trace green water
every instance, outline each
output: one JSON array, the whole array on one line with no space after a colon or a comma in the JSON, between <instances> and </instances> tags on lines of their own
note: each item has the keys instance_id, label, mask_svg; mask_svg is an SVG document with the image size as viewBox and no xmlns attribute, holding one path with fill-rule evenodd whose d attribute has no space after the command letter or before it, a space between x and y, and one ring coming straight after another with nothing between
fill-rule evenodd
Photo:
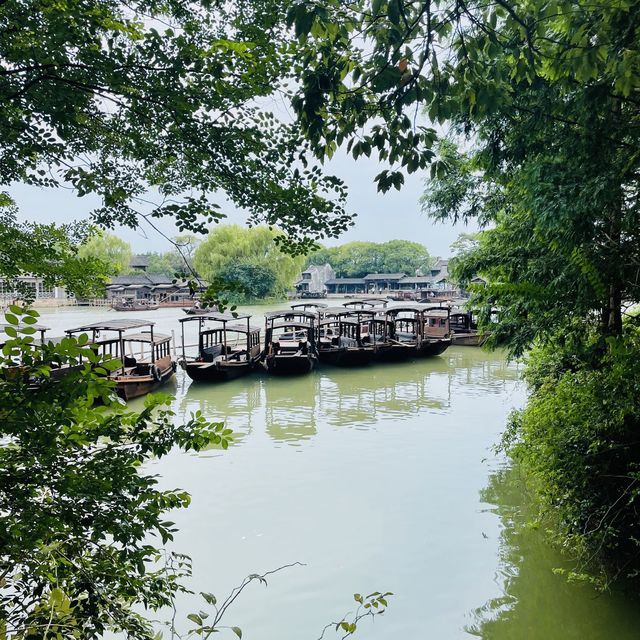
<instances>
[{"instance_id":1,"label":"green water","mask_svg":"<svg viewBox=\"0 0 640 640\"><path fill-rule=\"evenodd\" d=\"M197 455L176 453L151 466L163 486L186 488L193 497L191 508L172 514L180 529L173 548L191 555L195 564L192 588L224 596L247 575L295 562L305 563L272 576L267 588L252 585L230 610L225 623L242 626L244 640L316 640L326 624L353 609L353 592L394 591L388 612L373 624L364 622L357 636L369 640L478 638L501 640L628 640L640 638L640 607L616 593L600 595L584 586L570 584L551 570L569 564L545 543L541 533L526 528L527 503L518 474L492 453L511 409L522 405L526 396L515 365L507 365L502 355L457 346L437 358L351 370L324 369L302 378L280 379L257 375L218 385L192 385L179 369L176 379L162 390L176 394L176 411L180 416L201 409L209 419L223 420L236 431L236 441L228 451L210 450ZM123 315L103 309L45 310L42 321L55 335L72 326ZM153 320L159 332L179 334L180 309L161 309L137 317ZM202 607L200 600L187 597L180 599L178 619ZM255 322L261 326L263 308L254 308ZM187 342L195 342L194 327L188 327ZM340 637L331 631L324 638Z\"/></svg>"},{"instance_id":2,"label":"green water","mask_svg":"<svg viewBox=\"0 0 640 640\"><path fill-rule=\"evenodd\" d=\"M522 491L517 474L491 452L511 409L525 402L516 365L507 365L502 355L460 347L449 349L442 357L352 370L324 369L304 377L281 379L258 375L219 385L193 385L180 374L175 385L177 414L185 415L200 408L208 418L222 420L237 432L234 445L227 451L211 450L195 454L174 454L154 466L163 486L187 488L193 499L190 509L172 515L180 529L174 548L191 554L194 564L193 588L224 596L249 573L262 572L293 562L305 563L272 576L267 587L252 585L229 611L226 624L242 626L244 637L266 640L316 639L325 625L353 609L353 592L394 591L388 612L373 623L363 622L357 637L373 640L393 638L600 639L622 640L640 637L640 614L632 602L611 594L599 596L584 586L569 585L551 570L564 562L536 533L523 527ZM179 601L180 616L200 608L199 601L185 597ZM331 631L325 637L340 637Z\"/></svg>"}]
</instances>

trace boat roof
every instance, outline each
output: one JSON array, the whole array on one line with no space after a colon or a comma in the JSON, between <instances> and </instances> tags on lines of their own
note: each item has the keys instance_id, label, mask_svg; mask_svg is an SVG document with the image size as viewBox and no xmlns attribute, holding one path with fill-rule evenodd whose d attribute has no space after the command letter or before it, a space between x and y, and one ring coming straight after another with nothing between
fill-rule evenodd
<instances>
[{"instance_id":1,"label":"boat roof","mask_svg":"<svg viewBox=\"0 0 640 640\"><path fill-rule=\"evenodd\" d=\"M419 313L423 311L425 307L422 307L416 304L415 305L409 304L404 304L402 305L385 308L379 311L389 314L395 314L403 312Z\"/></svg>"},{"instance_id":2,"label":"boat roof","mask_svg":"<svg viewBox=\"0 0 640 640\"><path fill-rule=\"evenodd\" d=\"M340 317L344 316L367 315L372 315L378 312L372 308L357 309L341 307L332 307L323 310L322 315L326 317L329 316Z\"/></svg>"},{"instance_id":3,"label":"boat roof","mask_svg":"<svg viewBox=\"0 0 640 640\"><path fill-rule=\"evenodd\" d=\"M145 321L134 319L115 319L85 325L72 329L66 330L67 335L68 334L86 331L125 331L131 329L154 326L156 322Z\"/></svg>"},{"instance_id":4,"label":"boat roof","mask_svg":"<svg viewBox=\"0 0 640 640\"><path fill-rule=\"evenodd\" d=\"M386 305L388 302L388 300L384 298L366 298L364 299L356 299L343 303L343 307L348 307L356 305L366 305L370 307L376 306L376 303L381 302Z\"/></svg>"},{"instance_id":5,"label":"boat roof","mask_svg":"<svg viewBox=\"0 0 640 640\"><path fill-rule=\"evenodd\" d=\"M185 322L209 320L225 323L233 321L237 321L251 318L251 315L247 314L235 314L237 315L230 314L210 312L212 313L201 313L184 318L180 318L179 322L183 323Z\"/></svg>"},{"instance_id":6,"label":"boat roof","mask_svg":"<svg viewBox=\"0 0 640 640\"><path fill-rule=\"evenodd\" d=\"M304 302L306 303L298 303L290 305L291 309L295 309L308 307L325 308L329 305L325 304L327 303L308 302Z\"/></svg>"},{"instance_id":7,"label":"boat roof","mask_svg":"<svg viewBox=\"0 0 640 640\"><path fill-rule=\"evenodd\" d=\"M266 320L273 320L278 318L295 317L304 317L315 320L317 317L316 313L308 311L297 309L290 309L288 310L284 310L267 312L266 311L264 315Z\"/></svg>"},{"instance_id":8,"label":"boat roof","mask_svg":"<svg viewBox=\"0 0 640 640\"><path fill-rule=\"evenodd\" d=\"M282 328L293 329L299 329L307 331L310 330L310 326L306 324L294 322L285 322L281 323L277 323L272 325L272 329Z\"/></svg>"},{"instance_id":9,"label":"boat roof","mask_svg":"<svg viewBox=\"0 0 640 640\"><path fill-rule=\"evenodd\" d=\"M248 329L246 325L238 324L233 325L228 325L224 327L203 327L202 331L203 335L205 333L221 332L225 330L231 332L244 333L242 334L260 332L261 328L254 326L249 326Z\"/></svg>"},{"instance_id":10,"label":"boat roof","mask_svg":"<svg viewBox=\"0 0 640 640\"><path fill-rule=\"evenodd\" d=\"M130 334L124 336L123 340L127 342L141 342L157 344L165 342L171 340L171 336L160 334L154 334L152 341L150 332L140 332L142 333Z\"/></svg>"},{"instance_id":11,"label":"boat roof","mask_svg":"<svg viewBox=\"0 0 640 640\"><path fill-rule=\"evenodd\" d=\"M19 331L25 328L30 327L37 331L47 331L51 328L42 325L36 324L32 324L20 323L17 325L6 323L0 323L0 330L4 331L6 328L11 327Z\"/></svg>"}]
</instances>

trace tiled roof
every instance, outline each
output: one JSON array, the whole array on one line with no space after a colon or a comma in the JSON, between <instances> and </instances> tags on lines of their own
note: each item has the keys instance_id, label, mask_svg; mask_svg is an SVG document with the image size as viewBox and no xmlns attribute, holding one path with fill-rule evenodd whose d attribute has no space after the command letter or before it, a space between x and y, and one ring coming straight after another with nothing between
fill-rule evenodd
<instances>
[{"instance_id":1,"label":"tiled roof","mask_svg":"<svg viewBox=\"0 0 640 640\"><path fill-rule=\"evenodd\" d=\"M132 267L148 267L149 263L148 257L143 255L135 255L131 257L129 265Z\"/></svg>"},{"instance_id":2,"label":"tiled roof","mask_svg":"<svg viewBox=\"0 0 640 640\"><path fill-rule=\"evenodd\" d=\"M326 280L325 285L352 284L365 284L365 278L338 278L334 279Z\"/></svg>"},{"instance_id":3,"label":"tiled roof","mask_svg":"<svg viewBox=\"0 0 640 640\"><path fill-rule=\"evenodd\" d=\"M415 276L411 277L407 276L400 280L400 283L417 284L429 284L433 282L433 278L430 276Z\"/></svg>"},{"instance_id":4,"label":"tiled roof","mask_svg":"<svg viewBox=\"0 0 640 640\"><path fill-rule=\"evenodd\" d=\"M365 275L364 280L387 280L400 279L406 276L404 273L373 273Z\"/></svg>"}]
</instances>

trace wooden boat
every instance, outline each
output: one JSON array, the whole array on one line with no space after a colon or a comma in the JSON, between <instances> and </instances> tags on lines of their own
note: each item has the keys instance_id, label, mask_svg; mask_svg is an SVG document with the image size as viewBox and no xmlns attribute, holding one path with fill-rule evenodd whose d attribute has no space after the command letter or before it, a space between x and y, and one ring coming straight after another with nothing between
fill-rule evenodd
<instances>
[{"instance_id":1,"label":"wooden boat","mask_svg":"<svg viewBox=\"0 0 640 640\"><path fill-rule=\"evenodd\" d=\"M387 316L393 320L395 338L402 343L412 347L416 355L422 357L440 355L451 345L451 339L449 333L449 309L445 307L427 308L421 305L414 304L395 307L387 310Z\"/></svg>"},{"instance_id":2,"label":"wooden boat","mask_svg":"<svg viewBox=\"0 0 640 640\"><path fill-rule=\"evenodd\" d=\"M315 336L316 328L316 315L308 311L298 310L269 312L265 314L265 347L262 359L263 365L269 373L277 375L294 375L308 373L316 366L318 360Z\"/></svg>"},{"instance_id":3,"label":"wooden boat","mask_svg":"<svg viewBox=\"0 0 640 640\"><path fill-rule=\"evenodd\" d=\"M111 304L113 310L122 312L133 311L140 311L155 310L159 308L158 304L152 301L138 300L122 299Z\"/></svg>"},{"instance_id":4,"label":"wooden boat","mask_svg":"<svg viewBox=\"0 0 640 640\"><path fill-rule=\"evenodd\" d=\"M372 310L353 310L341 307L332 309L322 309L323 319L319 320L318 331L318 358L322 362L338 366L361 366L371 362L375 354L375 346L369 330L371 322L376 312Z\"/></svg>"},{"instance_id":5,"label":"wooden boat","mask_svg":"<svg viewBox=\"0 0 640 640\"><path fill-rule=\"evenodd\" d=\"M122 319L90 324L66 331L66 335L88 333L93 347L99 355L122 361L122 367L107 376L115 382L118 395L127 400L151 393L165 383L174 375L176 364L170 353L171 337L154 333L154 323L127 319ZM147 329L138 333L126 333L135 329ZM108 337L100 337L103 332L109 333Z\"/></svg>"},{"instance_id":6,"label":"wooden boat","mask_svg":"<svg viewBox=\"0 0 640 640\"><path fill-rule=\"evenodd\" d=\"M210 314L215 313L215 309L207 307L201 307L193 306L188 308L183 308L184 313L188 315L201 315L205 316Z\"/></svg>"},{"instance_id":7,"label":"wooden boat","mask_svg":"<svg viewBox=\"0 0 640 640\"><path fill-rule=\"evenodd\" d=\"M375 345L375 359L384 362L393 362L407 359L415 355L415 346L409 342L403 342L396 332L396 325L393 315L389 315L385 309L372 320L372 333Z\"/></svg>"},{"instance_id":8,"label":"wooden boat","mask_svg":"<svg viewBox=\"0 0 640 640\"><path fill-rule=\"evenodd\" d=\"M471 312L462 310L456 310L450 314L450 323L453 345L458 346L481 346L486 341L487 335L478 333L477 325Z\"/></svg>"},{"instance_id":9,"label":"wooden boat","mask_svg":"<svg viewBox=\"0 0 640 640\"><path fill-rule=\"evenodd\" d=\"M305 311L314 310L318 310L327 308L327 304L323 303L311 302L306 302L302 303L298 303L292 304L291 303L290 308L294 310L297 309L301 309Z\"/></svg>"},{"instance_id":10,"label":"wooden boat","mask_svg":"<svg viewBox=\"0 0 640 640\"><path fill-rule=\"evenodd\" d=\"M367 298L365 299L356 299L348 301L342 304L344 307L356 309L361 309L372 308L378 306L386 307L389 301L385 298Z\"/></svg>"},{"instance_id":11,"label":"wooden boat","mask_svg":"<svg viewBox=\"0 0 640 640\"><path fill-rule=\"evenodd\" d=\"M260 329L250 326L250 315L211 314L207 315L199 314L194 317L180 319L182 330L182 358L179 363L192 380L200 382L220 382L230 380L247 374L253 371L261 356ZM185 323L198 322L198 352L195 358L189 359L185 352ZM216 323L213 327L204 325L208 322Z\"/></svg>"}]
</instances>

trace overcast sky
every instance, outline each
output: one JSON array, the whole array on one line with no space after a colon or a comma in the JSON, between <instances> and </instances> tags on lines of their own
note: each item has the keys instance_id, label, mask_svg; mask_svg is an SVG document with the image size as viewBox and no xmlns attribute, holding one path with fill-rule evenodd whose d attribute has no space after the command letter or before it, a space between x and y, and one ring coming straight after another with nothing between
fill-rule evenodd
<instances>
[{"instance_id":1,"label":"overcast sky","mask_svg":"<svg viewBox=\"0 0 640 640\"><path fill-rule=\"evenodd\" d=\"M400 192L393 190L384 195L377 193L373 179L385 166L372 159L360 158L356 161L343 154L337 154L333 161L326 166L327 170L341 177L349 187L348 211L357 213L356 225L337 240L325 242L330 245L357 240L382 242L393 239L413 240L424 244L432 255L446 257L450 252L449 247L459 233L468 229L461 225L456 226L435 223L420 212L419 199L423 189L424 175L416 174L405 176L405 185ZM98 199L90 197L78 198L69 190L63 188L46 190L22 185L14 185L8 190L19 205L21 218L25 220L62 223L78 219L86 219L91 209L100 204ZM117 228L115 233L129 242L136 253L170 250L170 244L159 234L149 227L136 230ZM244 223L247 216L229 204L222 204L229 222ZM170 237L175 236L178 232L172 222L168 219L158 223L163 232Z\"/></svg>"}]
</instances>

